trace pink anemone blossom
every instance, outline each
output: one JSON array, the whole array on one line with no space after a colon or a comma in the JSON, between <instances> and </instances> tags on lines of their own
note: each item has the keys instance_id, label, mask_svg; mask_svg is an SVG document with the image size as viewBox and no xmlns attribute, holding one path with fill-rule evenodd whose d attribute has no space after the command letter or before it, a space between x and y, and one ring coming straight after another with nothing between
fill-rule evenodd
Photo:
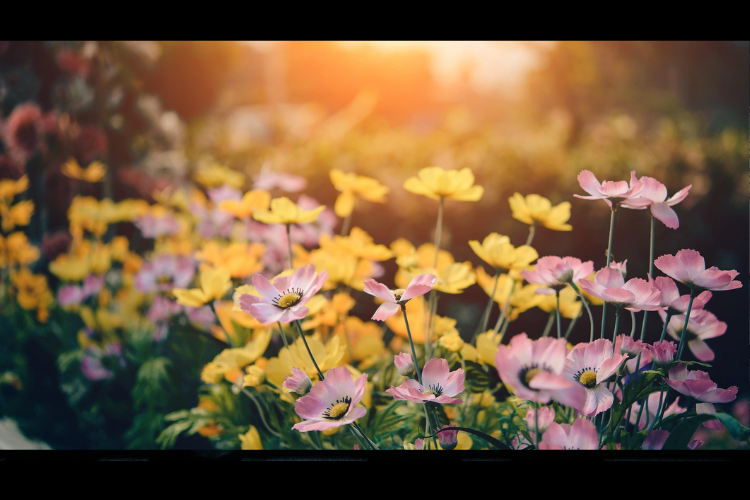
<instances>
[{"instance_id":1,"label":"pink anemone blossom","mask_svg":"<svg viewBox=\"0 0 750 500\"><path fill-rule=\"evenodd\" d=\"M186 288L191 282L194 276L194 263L191 258L182 256L178 257L166 254L155 256L153 262L144 262L134 280L136 288L141 292L146 293L159 291L163 292L172 290L174 288Z\"/></svg>"},{"instance_id":2,"label":"pink anemone blossom","mask_svg":"<svg viewBox=\"0 0 750 500\"><path fill-rule=\"evenodd\" d=\"M253 188L270 191L276 187L285 192L294 193L302 191L307 187L307 182L304 177L288 174L281 172L274 172L270 171L270 164L266 163L261 167L261 173L254 178Z\"/></svg>"},{"instance_id":3,"label":"pink anemone blossom","mask_svg":"<svg viewBox=\"0 0 750 500\"><path fill-rule=\"evenodd\" d=\"M305 372L299 368L292 368L291 370L292 376L286 376L285 380L282 384L282 387L286 388L289 392L293 392L299 395L304 396L309 393L312 386L312 382Z\"/></svg>"},{"instance_id":4,"label":"pink anemone blossom","mask_svg":"<svg viewBox=\"0 0 750 500\"><path fill-rule=\"evenodd\" d=\"M657 417L657 410L659 410L659 402L661 396L663 406L667 403L660 394L660 392L654 392L649 395L647 401L647 405L643 412L640 410L641 406L637 401L633 403L629 421L633 425L637 425L638 430L646 428L650 425L653 419ZM688 409L679 405L679 397L674 402L663 410L663 418L675 414L682 414ZM617 395L620 400L622 395L618 389ZM640 413L640 421L638 416Z\"/></svg>"},{"instance_id":5,"label":"pink anemone blossom","mask_svg":"<svg viewBox=\"0 0 750 500\"><path fill-rule=\"evenodd\" d=\"M366 372L354 380L348 369L342 366L329 370L325 379L316 383L308 394L298 399L295 405L295 413L305 420L294 425L293 429L303 432L314 431L322 431L351 423L365 415L367 410L362 406L358 406L365 392L367 377Z\"/></svg>"},{"instance_id":6,"label":"pink anemone blossom","mask_svg":"<svg viewBox=\"0 0 750 500\"><path fill-rule=\"evenodd\" d=\"M583 196L575 194L574 196L581 199L593 200L602 199L611 207L613 201L617 203L638 197L641 193L643 189L643 183L639 181L634 181L634 172L631 173L631 181L630 186L627 181L605 181L600 183L594 174L588 170L584 170L578 176L578 180L581 187L584 191L588 192L590 196Z\"/></svg>"},{"instance_id":7,"label":"pink anemone blossom","mask_svg":"<svg viewBox=\"0 0 750 500\"><path fill-rule=\"evenodd\" d=\"M716 383L711 380L708 373L699 370L691 371L683 364L679 364L670 370L666 383L679 393L692 397L701 403L696 404L696 414L716 415L716 411L713 403L726 403L735 400L738 390L738 386L733 386L726 389L719 389ZM716 430L721 430L722 426L718 420L710 420L702 424L706 427Z\"/></svg>"},{"instance_id":8,"label":"pink anemone blossom","mask_svg":"<svg viewBox=\"0 0 750 500\"><path fill-rule=\"evenodd\" d=\"M675 255L664 255L654 260L654 264L657 268L672 278L688 286L717 291L733 290L742 287L742 283L733 279L739 274L736 270L723 271L714 266L706 270L704 259L699 252L689 249L679 250Z\"/></svg>"},{"instance_id":9,"label":"pink anemone blossom","mask_svg":"<svg viewBox=\"0 0 750 500\"><path fill-rule=\"evenodd\" d=\"M412 374L415 368L414 362L412 356L408 353L403 353L398 354L394 358L394 363L396 367L399 374L403 376L408 376Z\"/></svg>"},{"instance_id":10,"label":"pink anemone blossom","mask_svg":"<svg viewBox=\"0 0 750 500\"><path fill-rule=\"evenodd\" d=\"M659 341L647 346L652 355L654 364L658 367L665 367L670 365L674 360L678 347L674 342L668 341Z\"/></svg>"},{"instance_id":11,"label":"pink anemone blossom","mask_svg":"<svg viewBox=\"0 0 750 500\"><path fill-rule=\"evenodd\" d=\"M88 298L99 293L104 285L104 278L91 273L84 281L82 286L70 285L65 285L58 290L58 302L63 307L75 305L79 305Z\"/></svg>"},{"instance_id":12,"label":"pink anemone blossom","mask_svg":"<svg viewBox=\"0 0 750 500\"><path fill-rule=\"evenodd\" d=\"M596 272L595 281L583 280L579 283L581 288L591 295L619 307L635 312L645 310L660 310L661 292L647 281L639 278L634 278L625 282L621 272L608 266Z\"/></svg>"},{"instance_id":13,"label":"pink anemone blossom","mask_svg":"<svg viewBox=\"0 0 750 500\"><path fill-rule=\"evenodd\" d=\"M565 367L567 351L566 340L547 337L531 340L524 332L511 338L509 346L500 345L495 358L495 362L500 377L504 383L512 387L515 394L520 398L546 404L552 399L564 405L579 408L583 406L587 397L585 387L564 377L563 372Z\"/></svg>"},{"instance_id":14,"label":"pink anemone blossom","mask_svg":"<svg viewBox=\"0 0 750 500\"><path fill-rule=\"evenodd\" d=\"M364 282L364 291L385 301L384 303L379 306L372 318L373 320L382 321L392 316L398 312L401 305L406 303L410 299L426 294L432 289L437 280L435 276L431 274L421 274L413 278L405 290L403 289L390 290L383 284L378 282L373 279L369 279Z\"/></svg>"},{"instance_id":15,"label":"pink anemone blossom","mask_svg":"<svg viewBox=\"0 0 750 500\"><path fill-rule=\"evenodd\" d=\"M568 354L564 370L565 377L576 382L585 388L586 396L584 404L579 406L573 406L583 415L592 417L610 408L614 399L612 392L607 387L606 382L619 368L628 357L621 354L613 354L612 342L607 339L598 339L591 343L584 343L576 345Z\"/></svg>"},{"instance_id":16,"label":"pink anemone blossom","mask_svg":"<svg viewBox=\"0 0 750 500\"><path fill-rule=\"evenodd\" d=\"M661 291L662 297L660 305L671 310L671 314L686 313L689 303L689 294L680 295L676 284L674 280L668 277L657 277L652 283L654 287ZM691 311L693 312L699 309L703 309L712 296L711 292L706 290L694 297Z\"/></svg>"},{"instance_id":17,"label":"pink anemone blossom","mask_svg":"<svg viewBox=\"0 0 750 500\"><path fill-rule=\"evenodd\" d=\"M305 305L321 288L328 276L327 269L316 275L315 265L310 264L296 270L292 276L277 277L272 283L260 274L256 274L252 279L253 284L261 297L245 294L241 295L239 300L241 309L245 312L250 314L263 324L270 324L278 322L287 323L305 318L309 311Z\"/></svg>"},{"instance_id":18,"label":"pink anemone blossom","mask_svg":"<svg viewBox=\"0 0 750 500\"><path fill-rule=\"evenodd\" d=\"M727 323L718 320L714 314L708 311L701 309L691 313L688 323L686 337L685 341L687 346L693 354L699 361L708 362L713 360L715 356L714 352L705 342L705 340L721 336L727 331ZM667 333L675 339L680 340L682 335L685 322L686 314L682 314L672 316L667 326ZM662 321L666 321L666 313L659 311Z\"/></svg>"},{"instance_id":19,"label":"pink anemone blossom","mask_svg":"<svg viewBox=\"0 0 750 500\"><path fill-rule=\"evenodd\" d=\"M440 358L430 360L426 363L422 372L422 384L413 379L407 379L398 387L391 387L385 391L392 394L396 400L406 400L418 403L424 403L428 402L446 404L453 404L462 403L462 400L454 397L464 391L465 370L461 369L450 372L447 360Z\"/></svg>"},{"instance_id":20,"label":"pink anemone blossom","mask_svg":"<svg viewBox=\"0 0 750 500\"><path fill-rule=\"evenodd\" d=\"M633 209L643 209L650 207L651 213L654 217L662 222L668 227L676 230L679 226L679 220L676 213L671 207L683 201L687 196L692 185L687 186L668 199L668 194L666 186L654 178L646 176L636 179L634 171L631 174L631 183L640 182L644 185L641 193L638 197L629 199L622 203L622 207Z\"/></svg>"},{"instance_id":21,"label":"pink anemone blossom","mask_svg":"<svg viewBox=\"0 0 750 500\"><path fill-rule=\"evenodd\" d=\"M647 344L639 340L636 340L628 335L624 334L619 334L616 338L614 351L631 358L635 357L643 352L643 350L647 348Z\"/></svg>"},{"instance_id":22,"label":"pink anemone blossom","mask_svg":"<svg viewBox=\"0 0 750 500\"><path fill-rule=\"evenodd\" d=\"M543 434L541 443L539 445L539 450L596 450L599 446L598 434L595 426L590 420L583 418L578 418L573 425L552 423L547 431Z\"/></svg>"},{"instance_id":23,"label":"pink anemone blossom","mask_svg":"<svg viewBox=\"0 0 750 500\"><path fill-rule=\"evenodd\" d=\"M525 418L528 430L534 441L537 430L541 436L547 430L554 422L555 416L555 412L553 408L544 406L536 410L532 408L527 411Z\"/></svg>"},{"instance_id":24,"label":"pink anemone blossom","mask_svg":"<svg viewBox=\"0 0 750 500\"><path fill-rule=\"evenodd\" d=\"M534 271L522 270L521 274L524 279L530 283L542 285L546 288L538 288L535 293L548 295L554 293L554 289L560 289L570 283L577 283L581 280L586 279L593 271L593 261L583 262L579 259L572 257L545 256L538 259L535 265Z\"/></svg>"}]
</instances>

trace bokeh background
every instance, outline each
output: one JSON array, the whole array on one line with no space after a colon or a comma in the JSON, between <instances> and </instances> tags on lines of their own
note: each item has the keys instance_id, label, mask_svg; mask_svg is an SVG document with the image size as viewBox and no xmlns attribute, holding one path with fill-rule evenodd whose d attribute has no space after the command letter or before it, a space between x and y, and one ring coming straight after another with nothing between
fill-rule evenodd
<instances>
[{"instance_id":1,"label":"bokeh background","mask_svg":"<svg viewBox=\"0 0 750 500\"><path fill-rule=\"evenodd\" d=\"M708 343L717 354L711 378L721 387L739 385L739 398L748 397L749 222L748 217L748 42L303 42L68 42L0 41L0 114L4 119L21 103L33 101L58 121L66 116L79 125L68 147L81 163L101 157L109 167L106 182L87 186L82 193L119 200L135 197L153 202L152 193L167 186L190 184L194 170L215 160L254 177L264 168L306 177L307 194L332 207L337 195L328 175L332 167L372 177L391 188L386 205L359 203L351 221L385 245L403 236L416 245L433 241L437 203L404 191L402 182L423 167L470 168L486 192L479 203L446 202L442 245L458 260L481 264L466 242L496 232L508 235L516 246L524 243L528 227L512 218L507 199L514 193L543 195L554 203L572 202L571 233L538 230L533 244L541 255L571 255L604 266L610 212L604 202L574 199L573 194L584 194L575 178L582 169L592 170L600 180L628 180L630 171L658 178L671 194L692 183L689 197L675 208L681 221L678 231L656 224L656 256L691 248L700 251L709 266L738 270L743 289L716 293L707 308L728 325L727 334ZM32 200L46 199L46 210L35 213L29 232L32 242L43 245L42 267L64 249L67 208L74 193L71 181L60 173L64 156L57 163L32 162L27 166ZM646 277L650 221L645 212L621 210L616 221L613 253L616 260L628 259L628 277ZM458 328L468 340L487 297L478 285L463 294L441 300L439 313L458 319ZM522 314L510 333L542 331L547 314ZM19 169L6 151L0 152L0 170ZM575 341L589 336L585 316L572 335ZM63 409L67 402L50 383L46 393ZM648 335L652 340L661 331L661 322L652 314ZM51 376L45 359L37 360L38 377ZM391 280L397 268L392 260L386 263L385 283ZM117 230L133 237L134 227ZM364 318L370 306L355 310Z\"/></svg>"}]
</instances>

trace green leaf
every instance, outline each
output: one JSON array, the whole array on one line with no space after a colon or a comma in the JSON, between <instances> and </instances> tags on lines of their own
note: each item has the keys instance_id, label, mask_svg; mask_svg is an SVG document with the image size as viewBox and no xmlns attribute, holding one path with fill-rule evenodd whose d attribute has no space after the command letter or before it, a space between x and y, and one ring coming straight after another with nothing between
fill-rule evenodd
<instances>
[{"instance_id":1,"label":"green leaf","mask_svg":"<svg viewBox=\"0 0 750 500\"><path fill-rule=\"evenodd\" d=\"M678 362L687 366L691 366L696 365L708 368L712 368L712 365L710 364L697 361L680 361Z\"/></svg>"},{"instance_id":2,"label":"green leaf","mask_svg":"<svg viewBox=\"0 0 750 500\"><path fill-rule=\"evenodd\" d=\"M750 430L744 426L732 416L724 412L717 411L715 415L716 418L723 423L730 433L733 438L739 441L747 441L750 437Z\"/></svg>"},{"instance_id":3,"label":"green leaf","mask_svg":"<svg viewBox=\"0 0 750 500\"><path fill-rule=\"evenodd\" d=\"M472 393L482 393L487 390L488 390L491 384L491 379L489 374L485 371L483 366L479 363L469 361L465 361L465 378L464 385L467 390Z\"/></svg>"},{"instance_id":4,"label":"green leaf","mask_svg":"<svg viewBox=\"0 0 750 500\"><path fill-rule=\"evenodd\" d=\"M693 436L701 424L716 417L713 415L708 415L704 414L686 420L677 425L671 432L661 449L668 450L686 450Z\"/></svg>"}]
</instances>

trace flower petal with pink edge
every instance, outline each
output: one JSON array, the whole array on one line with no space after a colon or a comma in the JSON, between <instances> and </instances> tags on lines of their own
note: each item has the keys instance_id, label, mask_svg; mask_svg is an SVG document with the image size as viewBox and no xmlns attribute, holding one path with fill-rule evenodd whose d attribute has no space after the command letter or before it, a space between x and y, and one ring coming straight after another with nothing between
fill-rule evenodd
<instances>
[{"instance_id":1,"label":"flower petal with pink edge","mask_svg":"<svg viewBox=\"0 0 750 500\"><path fill-rule=\"evenodd\" d=\"M715 407L710 403L700 403L696 405L696 413L699 415L715 415L716 413ZM719 431L722 430L722 423L717 419L709 420L703 423L703 426L710 429Z\"/></svg>"},{"instance_id":2,"label":"flower petal with pink edge","mask_svg":"<svg viewBox=\"0 0 750 500\"><path fill-rule=\"evenodd\" d=\"M699 361L704 362L709 362L715 360L715 354L711 348L701 339L696 339L687 342L687 346L693 354Z\"/></svg>"},{"instance_id":3,"label":"flower petal with pink edge","mask_svg":"<svg viewBox=\"0 0 750 500\"><path fill-rule=\"evenodd\" d=\"M599 448L598 434L596 428L592 422L587 419L579 418L574 422L570 435L570 444L572 449L587 450L595 450Z\"/></svg>"},{"instance_id":4,"label":"flower petal with pink edge","mask_svg":"<svg viewBox=\"0 0 750 500\"><path fill-rule=\"evenodd\" d=\"M678 257L671 255L663 255L654 260L654 265L660 270L670 277L680 282L685 283L691 282L691 274Z\"/></svg>"},{"instance_id":5,"label":"flower petal with pink edge","mask_svg":"<svg viewBox=\"0 0 750 500\"><path fill-rule=\"evenodd\" d=\"M263 303L250 304L249 313L261 323L266 325L278 322L287 310L279 308L271 304Z\"/></svg>"},{"instance_id":6,"label":"flower petal with pink edge","mask_svg":"<svg viewBox=\"0 0 750 500\"><path fill-rule=\"evenodd\" d=\"M595 279L596 283L607 289L608 288L622 288L625 283L622 273L618 270L611 267L606 267L596 272Z\"/></svg>"},{"instance_id":7,"label":"flower petal with pink edge","mask_svg":"<svg viewBox=\"0 0 750 500\"><path fill-rule=\"evenodd\" d=\"M596 197L601 197L601 194L599 190L601 188L601 184L596 177L592 172L588 170L584 170L578 175L577 179L582 189L592 195Z\"/></svg>"},{"instance_id":8,"label":"flower petal with pink edge","mask_svg":"<svg viewBox=\"0 0 750 500\"><path fill-rule=\"evenodd\" d=\"M656 203L651 206L651 212L654 217L662 222L667 228L676 229L679 227L679 220L677 214L671 207L664 203Z\"/></svg>"},{"instance_id":9,"label":"flower petal with pink edge","mask_svg":"<svg viewBox=\"0 0 750 500\"><path fill-rule=\"evenodd\" d=\"M442 386L447 378L449 371L449 366L447 360L442 358L433 358L426 363L422 372L422 386L424 387L435 386L439 384Z\"/></svg>"},{"instance_id":10,"label":"flower petal with pink edge","mask_svg":"<svg viewBox=\"0 0 750 500\"><path fill-rule=\"evenodd\" d=\"M435 276L431 274L422 274L413 278L410 282L401 298L401 301L406 301L412 298L426 294L432 289L437 280Z\"/></svg>"},{"instance_id":11,"label":"flower petal with pink edge","mask_svg":"<svg viewBox=\"0 0 750 500\"><path fill-rule=\"evenodd\" d=\"M630 304L635 301L635 295L628 291L621 288L616 288L605 288L601 294L601 298L607 302L611 302L619 304Z\"/></svg>"},{"instance_id":12,"label":"flower petal with pink edge","mask_svg":"<svg viewBox=\"0 0 750 500\"><path fill-rule=\"evenodd\" d=\"M627 181L604 181L599 189L600 193L608 197L620 197L629 191L629 186Z\"/></svg>"},{"instance_id":13,"label":"flower petal with pink edge","mask_svg":"<svg viewBox=\"0 0 750 500\"><path fill-rule=\"evenodd\" d=\"M373 279L369 279L364 282L364 291L369 294L380 298L384 300L388 303L396 303L395 297L394 297L392 292L383 284L378 282Z\"/></svg>"},{"instance_id":14,"label":"flower petal with pink edge","mask_svg":"<svg viewBox=\"0 0 750 500\"><path fill-rule=\"evenodd\" d=\"M719 389L719 388L708 391L701 396L700 401L711 403L725 403L730 402L735 400L738 392L738 386L732 386L726 389Z\"/></svg>"},{"instance_id":15,"label":"flower petal with pink edge","mask_svg":"<svg viewBox=\"0 0 750 500\"><path fill-rule=\"evenodd\" d=\"M302 418L308 420L322 418L323 413L328 407L328 403L314 396L310 393L308 395L298 399L295 405L295 412ZM320 385L319 381L315 386Z\"/></svg>"},{"instance_id":16,"label":"flower petal with pink edge","mask_svg":"<svg viewBox=\"0 0 750 500\"><path fill-rule=\"evenodd\" d=\"M309 264L296 270L292 276L290 283L289 288L307 290L310 286L316 274L316 269L314 264Z\"/></svg>"},{"instance_id":17,"label":"flower petal with pink edge","mask_svg":"<svg viewBox=\"0 0 750 500\"><path fill-rule=\"evenodd\" d=\"M387 302L380 305L374 314L371 319L378 321L383 321L397 313L400 309L400 306L396 303Z\"/></svg>"},{"instance_id":18,"label":"flower petal with pink edge","mask_svg":"<svg viewBox=\"0 0 750 500\"><path fill-rule=\"evenodd\" d=\"M264 298L266 302L270 304L279 293L280 291L267 279L259 274L255 274L252 279L252 282L258 292Z\"/></svg>"},{"instance_id":19,"label":"flower petal with pink edge","mask_svg":"<svg viewBox=\"0 0 750 500\"><path fill-rule=\"evenodd\" d=\"M667 199L665 203L670 206L676 205L682 201L686 198L692 186L692 184L674 194L671 198Z\"/></svg>"}]
</instances>

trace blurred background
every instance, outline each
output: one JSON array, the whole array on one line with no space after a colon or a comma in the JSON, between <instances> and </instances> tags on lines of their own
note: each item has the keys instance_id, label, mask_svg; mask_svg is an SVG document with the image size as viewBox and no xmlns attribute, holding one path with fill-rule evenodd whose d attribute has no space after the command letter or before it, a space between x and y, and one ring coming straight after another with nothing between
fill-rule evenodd
<instances>
[{"instance_id":1,"label":"blurred background","mask_svg":"<svg viewBox=\"0 0 750 500\"><path fill-rule=\"evenodd\" d=\"M109 166L106 182L87 186L83 193L118 200L135 197L153 202L153 190L191 183L194 170L215 160L255 178L263 168L306 177L308 194L331 208L338 194L328 177L331 168L373 177L391 188L386 205L358 204L351 220L385 246L402 236L416 245L433 241L437 203L404 191L402 182L423 167L470 168L486 191L479 203L446 202L441 246L461 261L481 262L466 242L496 232L507 235L516 246L524 243L529 228L512 218L507 199L515 192L540 194L555 203L571 201L573 232L537 231L533 245L541 255L571 255L604 266L610 212L604 202L574 199L573 194L584 194L575 177L588 168L601 180L628 180L630 171L658 178L672 194L691 183L690 196L676 207L681 227L673 231L657 221L655 255L672 254L685 247L700 251L709 266L738 270L743 289L716 293L707 308L729 326L725 335L708 342L717 355L711 378L721 387L739 385L739 399L748 397L748 262L750 234L748 216L748 42L447 42L439 41L72 42L0 41L0 115L5 122L20 103L35 102L43 114L47 148L66 152L56 161L28 160L31 199L45 198L47 209L35 214L28 232L33 243L42 244L46 263L61 251L73 186L60 170L71 153L83 164L100 157ZM620 210L615 222L614 260L628 259L628 277L645 277L648 269L649 219L646 211ZM468 341L487 298L478 285L440 301L440 314L458 319L458 328ZM547 319L545 313L522 315L508 334L541 331ZM6 144L0 155L0 178L17 177L23 167ZM571 340L578 341L588 337L587 318L582 318ZM651 314L647 337L654 341L662 322ZM390 283L397 268L393 260L386 262L385 282ZM362 306L363 319L371 308Z\"/></svg>"}]
</instances>

